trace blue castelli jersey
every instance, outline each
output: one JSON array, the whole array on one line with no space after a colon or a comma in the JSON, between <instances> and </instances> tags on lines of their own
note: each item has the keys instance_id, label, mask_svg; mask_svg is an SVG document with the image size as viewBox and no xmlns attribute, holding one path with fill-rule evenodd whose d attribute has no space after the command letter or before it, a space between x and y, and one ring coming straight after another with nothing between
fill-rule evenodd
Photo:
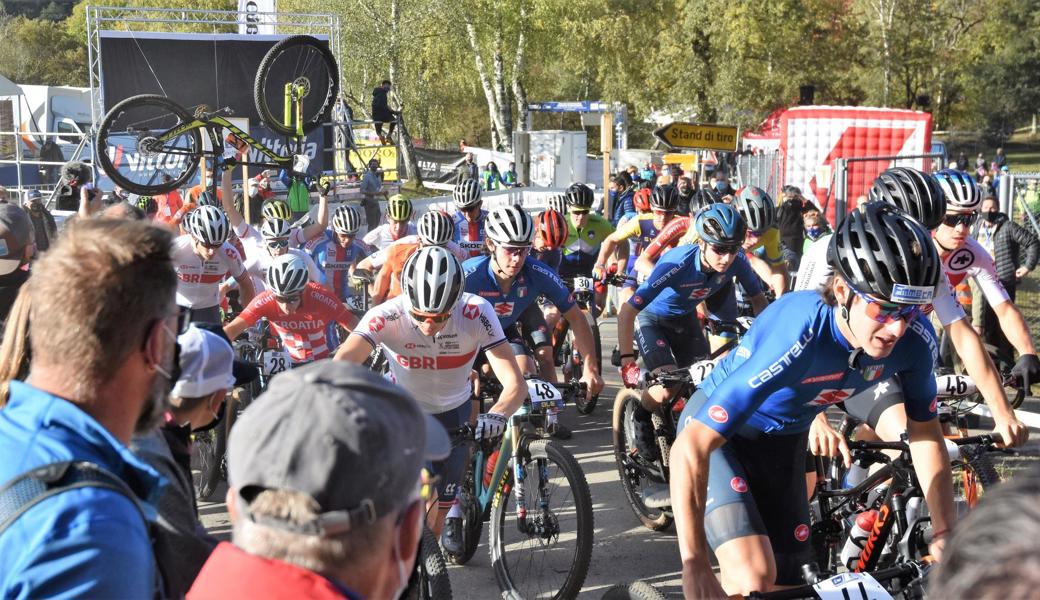
<instances>
[{"instance_id":1,"label":"blue castelli jersey","mask_svg":"<svg viewBox=\"0 0 1040 600\"><path fill-rule=\"evenodd\" d=\"M751 297L762 292L761 284L743 254L738 253L725 273L706 272L701 260L701 248L696 244L671 249L661 256L650 275L637 289L628 302L639 311L645 311L660 317L680 317L692 313L699 303L716 292L735 276Z\"/></svg>"},{"instance_id":2,"label":"blue castelli jersey","mask_svg":"<svg viewBox=\"0 0 1040 600\"><path fill-rule=\"evenodd\" d=\"M478 220L474 222L469 222L461 211L457 212L454 217L454 233L453 240L465 251L468 256L473 257L480 256L483 252L485 236L485 225L488 212L485 210L481 210Z\"/></svg>"},{"instance_id":3,"label":"blue castelli jersey","mask_svg":"<svg viewBox=\"0 0 1040 600\"><path fill-rule=\"evenodd\" d=\"M465 291L479 296L491 303L500 320L502 327L507 328L516 322L524 311L541 295L545 295L563 314L575 305L572 295L559 278L547 265L531 258L527 258L524 265L514 281L508 293L502 293L492 269L492 256L484 256L467 260L463 265L466 276Z\"/></svg>"},{"instance_id":4,"label":"blue castelli jersey","mask_svg":"<svg viewBox=\"0 0 1040 600\"><path fill-rule=\"evenodd\" d=\"M364 245L355 239L345 248L341 247L335 239L335 234L330 230L326 230L325 235L317 237L313 244L308 244L308 250L317 266L322 277L319 283L331 289L341 301L345 301L354 294L349 282L349 268L368 255Z\"/></svg>"},{"instance_id":5,"label":"blue castelli jersey","mask_svg":"<svg viewBox=\"0 0 1040 600\"><path fill-rule=\"evenodd\" d=\"M922 315L910 323L888 357L876 360L861 352L850 368L852 349L838 329L836 309L825 304L815 290L786 293L761 313L737 347L721 360L701 386L709 398L693 418L728 438L744 427L767 433L799 433L808 430L814 417L828 406L840 402L874 385L877 398L885 393L886 379L896 376L901 379L907 417L916 421L928 421L936 417L936 388L933 373L937 352L936 336L928 320Z\"/></svg>"}]
</instances>

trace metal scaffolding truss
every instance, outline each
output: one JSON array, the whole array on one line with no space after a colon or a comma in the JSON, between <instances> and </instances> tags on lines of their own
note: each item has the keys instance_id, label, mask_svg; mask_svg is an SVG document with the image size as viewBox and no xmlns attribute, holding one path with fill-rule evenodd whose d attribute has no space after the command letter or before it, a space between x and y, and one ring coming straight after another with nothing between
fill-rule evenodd
<instances>
[{"instance_id":1,"label":"metal scaffolding truss","mask_svg":"<svg viewBox=\"0 0 1040 600\"><path fill-rule=\"evenodd\" d=\"M183 28L185 24L208 25L214 28L209 33L238 34L239 25L246 22L245 14L237 11L140 7L112 7L87 5L86 10L86 20L92 123L94 129L105 113L101 87L102 66L100 47L101 31L107 29L134 33L139 32L172 32ZM328 36L331 50L336 59L342 81L342 70L340 58L340 16L330 13L304 13L260 12L254 14L268 24L272 24L277 35L290 35L303 34Z\"/></svg>"}]
</instances>

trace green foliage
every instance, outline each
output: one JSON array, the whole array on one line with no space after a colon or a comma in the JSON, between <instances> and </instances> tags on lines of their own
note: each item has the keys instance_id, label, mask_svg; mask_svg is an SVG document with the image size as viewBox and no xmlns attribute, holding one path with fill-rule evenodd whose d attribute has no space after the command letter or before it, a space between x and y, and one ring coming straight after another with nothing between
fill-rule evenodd
<instances>
[{"instance_id":1,"label":"green foliage","mask_svg":"<svg viewBox=\"0 0 1040 600\"><path fill-rule=\"evenodd\" d=\"M491 144L492 110L478 71L475 53L479 53L497 108L512 112L512 127L519 126L514 81L531 101L586 99L623 102L629 109L634 144L650 143L644 119L653 113L753 127L773 109L797 102L800 85L814 85L817 103L882 105L932 110L938 128L979 130L998 138L1027 121L1040 101L1040 0L772 0L768 2L717 0L477 0L279 0L282 12L330 12L340 17L342 88L361 116L368 113L372 88L383 78L393 78L412 132L434 146L451 147L461 138L480 145ZM0 49L0 73L20 83L85 84L86 76L85 0L56 25L47 19L63 18L68 2L35 2L36 18L12 16L20 0L3 0L9 16L0 16L0 30L6 42ZM108 0L105 5L231 8L231 0ZM577 117L533 115L534 127L580 127ZM174 22L165 30L213 32L214 27ZM111 23L106 28L134 28L130 23Z\"/></svg>"}]
</instances>

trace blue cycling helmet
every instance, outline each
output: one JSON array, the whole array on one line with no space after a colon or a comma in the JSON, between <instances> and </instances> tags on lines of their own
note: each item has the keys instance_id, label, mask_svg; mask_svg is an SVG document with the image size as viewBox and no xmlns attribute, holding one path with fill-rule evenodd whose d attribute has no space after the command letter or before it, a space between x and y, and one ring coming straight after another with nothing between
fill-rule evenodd
<instances>
[{"instance_id":1,"label":"blue cycling helmet","mask_svg":"<svg viewBox=\"0 0 1040 600\"><path fill-rule=\"evenodd\" d=\"M747 224L736 209L732 205L721 203L709 205L700 211L695 218L694 227L700 239L710 244L743 244L747 231Z\"/></svg>"},{"instance_id":2,"label":"blue cycling helmet","mask_svg":"<svg viewBox=\"0 0 1040 600\"><path fill-rule=\"evenodd\" d=\"M982 192L980 187L969 173L951 169L945 169L933 175L946 197L946 209L953 212L968 213L978 210L982 201Z\"/></svg>"}]
</instances>

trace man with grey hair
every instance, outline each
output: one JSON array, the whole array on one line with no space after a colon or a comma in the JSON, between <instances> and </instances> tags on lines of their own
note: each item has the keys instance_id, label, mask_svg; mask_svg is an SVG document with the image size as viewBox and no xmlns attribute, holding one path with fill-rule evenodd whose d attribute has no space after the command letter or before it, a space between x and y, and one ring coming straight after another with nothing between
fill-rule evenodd
<instances>
[{"instance_id":1,"label":"man with grey hair","mask_svg":"<svg viewBox=\"0 0 1040 600\"><path fill-rule=\"evenodd\" d=\"M164 482L160 475L126 448L134 432L151 429L162 415L173 380L175 342L181 323L187 323L174 302L177 280L169 252L171 233L140 222L105 219L82 219L68 227L56 245L35 264L28 286L32 298L30 338L31 360L27 382L10 381L9 402L0 414L0 571L0 597L47 597L144 598L156 595L158 579L148 531Z\"/></svg>"},{"instance_id":2,"label":"man with grey hair","mask_svg":"<svg viewBox=\"0 0 1040 600\"><path fill-rule=\"evenodd\" d=\"M228 448L229 489L226 502L233 525L232 543L221 543L203 567L187 598L397 598L409 581L420 538L424 511L420 495L421 470L427 460L445 458L451 447L446 433L404 390L367 369L339 361L320 361L279 375L234 425Z\"/></svg>"}]
</instances>

